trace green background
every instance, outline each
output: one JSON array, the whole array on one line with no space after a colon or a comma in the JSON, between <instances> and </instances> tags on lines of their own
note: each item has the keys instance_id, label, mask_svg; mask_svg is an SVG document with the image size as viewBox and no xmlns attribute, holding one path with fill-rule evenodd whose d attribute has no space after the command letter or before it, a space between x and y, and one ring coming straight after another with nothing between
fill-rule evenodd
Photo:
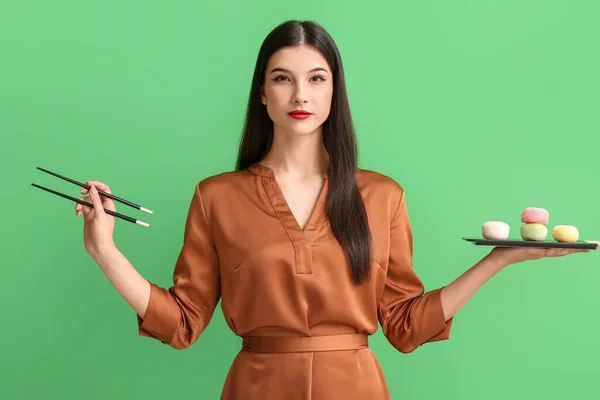
<instances>
[{"instance_id":1,"label":"green background","mask_svg":"<svg viewBox=\"0 0 600 400\"><path fill-rule=\"evenodd\" d=\"M75 204L30 186L33 182L78 196L78 188L34 169L38 166L81 180L104 180L115 193L156 211L150 216L124 206L118 209L152 224L148 229L120 220L114 236L119 248L146 278L169 287L194 184L203 178L233 168L256 55L265 34L285 19L313 19L324 25L337 41L343 58L360 147L360 166L392 176L405 188L415 237L415 268L429 290L449 283L490 251L462 241L461 236L478 236L485 220L504 220L518 237L521 210L532 205L550 210L550 225L576 224L583 239L600 239L599 187L598 182L600 59L598 49L600 4L593 1L441 0L435 1L301 2L104 1L100 2L3 0L0 4L0 140L3 187L0 196L3 211L0 326L0 399L140 399L183 398L216 399L241 341L227 329L220 308L203 336L186 351L176 351L154 340L137 336L136 316L84 251L81 220L74 215ZM596 252L514 265L489 281L456 316L450 341L429 344L406 356L396 351L378 331L370 342L384 369L394 399L588 399L597 397L598 357L599 260Z\"/></svg>"}]
</instances>

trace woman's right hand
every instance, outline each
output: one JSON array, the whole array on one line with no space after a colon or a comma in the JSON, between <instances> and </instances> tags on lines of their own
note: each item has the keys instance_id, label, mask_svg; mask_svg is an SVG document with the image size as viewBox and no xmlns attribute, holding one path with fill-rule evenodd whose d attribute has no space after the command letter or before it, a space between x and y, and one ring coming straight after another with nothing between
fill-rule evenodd
<instances>
[{"instance_id":1,"label":"woman's right hand","mask_svg":"<svg viewBox=\"0 0 600 400\"><path fill-rule=\"evenodd\" d=\"M83 216L84 222L84 243L86 251L94 258L104 251L114 248L114 244L113 235L114 231L115 217L106 213L103 208L113 211L117 211L115 205L112 199L100 195L97 190L112 194L108 185L98 181L86 181L86 185L91 186L89 191L85 188L81 190L81 194L89 194L80 199L92 203L95 208L90 208L81 204L77 203L75 209L77 216Z\"/></svg>"}]
</instances>

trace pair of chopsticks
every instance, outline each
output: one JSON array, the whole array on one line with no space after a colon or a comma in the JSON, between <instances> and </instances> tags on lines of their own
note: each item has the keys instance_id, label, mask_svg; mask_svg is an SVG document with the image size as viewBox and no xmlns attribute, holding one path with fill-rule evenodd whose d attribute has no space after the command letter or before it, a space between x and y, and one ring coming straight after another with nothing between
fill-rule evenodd
<instances>
[{"instance_id":1,"label":"pair of chopsticks","mask_svg":"<svg viewBox=\"0 0 600 400\"><path fill-rule=\"evenodd\" d=\"M108 193L98 190L98 194L112 199L126 205L147 213L152 214L152 211L137 204ZM65 194L53 190L33 183L31 185L38 188L89 207L94 208L93 204ZM136 219L104 208L104 211L108 214L113 216L145 227L149 227L148 223ZM39 167L37 169L54 176L79 186L89 190L91 186Z\"/></svg>"}]
</instances>

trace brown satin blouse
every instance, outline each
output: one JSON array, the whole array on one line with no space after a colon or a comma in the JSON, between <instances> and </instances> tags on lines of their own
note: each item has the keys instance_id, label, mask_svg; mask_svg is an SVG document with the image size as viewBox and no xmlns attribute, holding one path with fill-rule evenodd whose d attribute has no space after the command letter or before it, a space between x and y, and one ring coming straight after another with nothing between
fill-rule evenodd
<instances>
[{"instance_id":1,"label":"brown satin blouse","mask_svg":"<svg viewBox=\"0 0 600 400\"><path fill-rule=\"evenodd\" d=\"M149 305L144 320L137 316L140 335L154 338L177 349L184 349L197 340L210 321L219 300L227 323L234 333L242 338L242 346L231 367L222 392L222 399L300 400L363 399L390 399L389 391L378 361L368 346L367 336L376 332L380 323L387 340L399 351L407 353L426 343L449 339L453 319L445 320L440 300L440 289L427 292L412 266L412 234L403 188L392 179L376 172L358 169L357 180L366 208L372 234L374 255L371 279L358 286L352 282L344 252L331 232L326 213L326 198L329 180L327 174L322 191L305 229L301 229L289 208L271 169L261 164L256 164L243 171L228 172L206 178L196 185L189 210L182 249L175 265L172 286L167 290L152 283Z\"/></svg>"}]
</instances>

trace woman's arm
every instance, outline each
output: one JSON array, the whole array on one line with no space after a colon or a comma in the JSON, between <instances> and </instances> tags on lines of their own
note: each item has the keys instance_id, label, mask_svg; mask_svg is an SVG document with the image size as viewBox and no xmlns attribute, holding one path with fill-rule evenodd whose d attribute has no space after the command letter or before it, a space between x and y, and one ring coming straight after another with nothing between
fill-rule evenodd
<instances>
[{"instance_id":1,"label":"woman's arm","mask_svg":"<svg viewBox=\"0 0 600 400\"><path fill-rule=\"evenodd\" d=\"M81 207L78 203L76 210L77 214L85 216L84 238L86 250L98 265L114 287L136 313L139 331L141 335L155 338L177 349L183 349L191 345L202 333L210 321L220 297L220 282L218 256L200 191L202 184L198 183L195 188L186 220L182 246L173 271L173 284L168 288L163 288L145 279L116 247L113 240L114 218L104 213L104 208L114 210L114 202L106 197L103 205L97 191L93 191L91 197L94 208ZM100 182L90 181L102 190L109 193L110 188Z\"/></svg>"},{"instance_id":2,"label":"woman's arm","mask_svg":"<svg viewBox=\"0 0 600 400\"><path fill-rule=\"evenodd\" d=\"M448 320L456 314L488 280L508 266L525 261L534 260L546 257L558 257L576 253L587 252L590 250L557 249L555 248L506 248L496 247L486 256L476 264L448 285L442 288L440 297L446 320Z\"/></svg>"},{"instance_id":3,"label":"woman's arm","mask_svg":"<svg viewBox=\"0 0 600 400\"><path fill-rule=\"evenodd\" d=\"M120 252L115 245L96 254L92 254L92 257L99 266L110 282L119 293L143 320L145 315L149 301L151 289L148 281L138 272L124 255Z\"/></svg>"},{"instance_id":4,"label":"woman's arm","mask_svg":"<svg viewBox=\"0 0 600 400\"><path fill-rule=\"evenodd\" d=\"M119 293L140 317L144 318L147 309L151 292L150 283L141 276L115 245L113 237L115 218L105 213L104 209L116 211L115 205L112 199L99 195L98 190L111 193L110 187L103 182L95 181L85 181L90 186L90 190L82 189L81 194L90 196L81 198L84 200L91 200L94 208L85 207L78 203L75 207L76 215L84 217L84 242L86 251L100 267L111 283Z\"/></svg>"},{"instance_id":5,"label":"woman's arm","mask_svg":"<svg viewBox=\"0 0 600 400\"><path fill-rule=\"evenodd\" d=\"M452 282L443 288L441 292L441 296L442 307L444 311L445 319L448 320L456 314L488 280L505 268L508 265L500 258L488 255Z\"/></svg>"}]
</instances>

